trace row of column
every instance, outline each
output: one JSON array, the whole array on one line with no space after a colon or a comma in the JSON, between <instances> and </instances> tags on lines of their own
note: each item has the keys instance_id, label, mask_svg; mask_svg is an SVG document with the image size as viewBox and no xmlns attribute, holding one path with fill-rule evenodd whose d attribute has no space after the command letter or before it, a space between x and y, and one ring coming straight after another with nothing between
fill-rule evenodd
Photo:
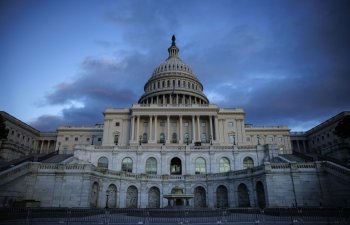
<instances>
[{"instance_id":1,"label":"row of column","mask_svg":"<svg viewBox=\"0 0 350 225\"><path fill-rule=\"evenodd\" d=\"M179 94L173 94L175 95L170 94L168 95L159 95L152 97L147 98L140 103L145 104L205 104L207 103L203 100L197 97L192 98L192 96L188 95L182 95L182 97L179 97Z\"/></svg>"},{"instance_id":2,"label":"row of column","mask_svg":"<svg viewBox=\"0 0 350 225\"><path fill-rule=\"evenodd\" d=\"M157 135L158 115L149 115L149 126L148 143L157 143ZM132 116L131 121L131 142L137 142L140 135L140 126L141 116L140 115L136 116ZM192 142L201 140L200 133L200 116L196 116L192 115ZM218 121L217 117L213 120L213 116L209 116L209 128L210 136L214 142L218 140L217 134L218 136ZM183 116L179 114L179 142L180 144L184 143L183 136ZM170 115L167 115L167 128L166 143L170 143ZM136 138L135 135L135 122L136 124ZM213 127L213 122L214 120L214 130ZM152 124L154 119L154 125ZM194 125L197 124L197 127Z\"/></svg>"}]
</instances>

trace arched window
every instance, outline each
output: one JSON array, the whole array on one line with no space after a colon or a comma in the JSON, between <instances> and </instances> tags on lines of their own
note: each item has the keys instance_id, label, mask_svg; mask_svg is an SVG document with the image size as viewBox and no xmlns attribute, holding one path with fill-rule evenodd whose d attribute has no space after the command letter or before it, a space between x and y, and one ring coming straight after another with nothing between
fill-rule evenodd
<instances>
[{"instance_id":1,"label":"arched window","mask_svg":"<svg viewBox=\"0 0 350 225\"><path fill-rule=\"evenodd\" d=\"M125 158L124 158L122 162L122 166L121 170L126 172L130 172L130 173L132 172L133 162L131 158L127 157Z\"/></svg>"},{"instance_id":2,"label":"arched window","mask_svg":"<svg viewBox=\"0 0 350 225\"><path fill-rule=\"evenodd\" d=\"M200 157L196 159L195 164L195 173L197 174L206 173L206 163L204 158Z\"/></svg>"},{"instance_id":3,"label":"arched window","mask_svg":"<svg viewBox=\"0 0 350 225\"><path fill-rule=\"evenodd\" d=\"M105 157L101 157L98 159L98 163L97 166L101 168L106 168L107 170L108 166L108 159Z\"/></svg>"},{"instance_id":4,"label":"arched window","mask_svg":"<svg viewBox=\"0 0 350 225\"><path fill-rule=\"evenodd\" d=\"M254 167L254 163L253 159L249 157L245 157L243 161L243 168L245 169Z\"/></svg>"},{"instance_id":5,"label":"arched window","mask_svg":"<svg viewBox=\"0 0 350 225\"><path fill-rule=\"evenodd\" d=\"M146 162L146 173L149 174L157 174L157 162L155 158L153 157L151 157L147 159Z\"/></svg>"},{"instance_id":6,"label":"arched window","mask_svg":"<svg viewBox=\"0 0 350 225\"><path fill-rule=\"evenodd\" d=\"M170 173L173 175L180 175L182 174L181 161L179 158L176 157L172 159L170 165Z\"/></svg>"},{"instance_id":7,"label":"arched window","mask_svg":"<svg viewBox=\"0 0 350 225\"><path fill-rule=\"evenodd\" d=\"M228 158L224 157L222 157L219 162L219 171L222 172L226 172L230 171L230 162Z\"/></svg>"}]
</instances>

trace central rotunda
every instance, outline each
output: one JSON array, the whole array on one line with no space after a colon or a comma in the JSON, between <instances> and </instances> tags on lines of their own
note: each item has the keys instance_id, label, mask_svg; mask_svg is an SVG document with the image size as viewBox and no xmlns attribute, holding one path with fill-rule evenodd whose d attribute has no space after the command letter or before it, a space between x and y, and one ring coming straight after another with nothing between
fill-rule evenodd
<instances>
[{"instance_id":1,"label":"central rotunda","mask_svg":"<svg viewBox=\"0 0 350 225\"><path fill-rule=\"evenodd\" d=\"M209 104L209 101L203 93L203 86L197 78L190 67L181 60L178 55L179 51L175 42L175 37L173 34L171 46L168 48L169 56L166 61L159 65L154 71L151 77L145 85L144 88L145 93L140 99L138 103L141 104L196 104L205 105Z\"/></svg>"}]
</instances>

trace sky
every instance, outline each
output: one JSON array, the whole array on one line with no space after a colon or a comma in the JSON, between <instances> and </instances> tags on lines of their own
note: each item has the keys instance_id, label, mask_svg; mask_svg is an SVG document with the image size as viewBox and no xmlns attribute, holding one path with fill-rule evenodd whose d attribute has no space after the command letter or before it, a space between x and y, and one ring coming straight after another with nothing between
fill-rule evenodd
<instances>
[{"instance_id":1,"label":"sky","mask_svg":"<svg viewBox=\"0 0 350 225\"><path fill-rule=\"evenodd\" d=\"M225 108L243 108L246 114L245 122L257 125L288 125L292 131L305 131L335 115L350 108L350 2L346 0L255 0L233 0L135 1L99 1L77 0L73 1L3 0L0 5L0 109L42 131L54 131L59 125L92 125L103 122L103 111L108 107L127 108L138 101L143 92L143 87L156 67L167 58L172 35L176 34L176 43L180 50L180 58L190 65L204 87L204 92L211 102Z\"/></svg>"}]
</instances>

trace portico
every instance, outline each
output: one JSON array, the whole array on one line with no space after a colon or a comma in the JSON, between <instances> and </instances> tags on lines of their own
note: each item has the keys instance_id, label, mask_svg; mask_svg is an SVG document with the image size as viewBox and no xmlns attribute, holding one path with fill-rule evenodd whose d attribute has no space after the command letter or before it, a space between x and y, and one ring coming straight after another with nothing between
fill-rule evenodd
<instances>
[{"instance_id":1,"label":"portico","mask_svg":"<svg viewBox=\"0 0 350 225\"><path fill-rule=\"evenodd\" d=\"M146 107L139 105L134 105L131 117L131 131L130 144L184 144L198 142L205 144L215 144L218 140L218 120L215 112L207 112L203 113L202 108L194 106L190 108L177 108L168 112L164 112L163 110L169 108L165 106L153 105Z\"/></svg>"}]
</instances>

